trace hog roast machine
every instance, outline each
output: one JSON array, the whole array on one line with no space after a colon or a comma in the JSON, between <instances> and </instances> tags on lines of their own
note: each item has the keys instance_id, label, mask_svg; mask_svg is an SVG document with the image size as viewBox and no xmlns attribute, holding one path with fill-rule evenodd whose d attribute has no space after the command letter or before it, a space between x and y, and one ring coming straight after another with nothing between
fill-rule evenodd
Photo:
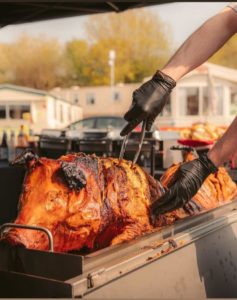
<instances>
[{"instance_id":1,"label":"hog roast machine","mask_svg":"<svg viewBox=\"0 0 237 300\"><path fill-rule=\"evenodd\" d=\"M0 297L65 297L104 298L154 298L215 297L237 297L237 287L236 283L237 275L237 253L236 249L237 239L237 200L203 214L183 220L159 232L154 232L127 243L111 247L86 255L78 253L65 254L53 252L53 243L50 233L41 228L49 237L50 251L41 251L31 250L0 243ZM114 11L118 12L132 7L163 3L163 1L136 1L132 3L91 1L87 3L64 3L60 6L50 3L44 3L44 10L41 3L28 4L6 3L1 3L1 27L11 24L76 15L81 15L99 12ZM1 233L10 226L6 224L1 227Z\"/></svg>"},{"instance_id":2,"label":"hog roast machine","mask_svg":"<svg viewBox=\"0 0 237 300\"><path fill-rule=\"evenodd\" d=\"M237 200L205 213L179 221L172 226L167 227L161 231L155 231L130 242L106 248L90 254L70 253L54 253L53 248L53 240L49 232L43 228L32 228L45 231L49 239L49 251L30 250L20 247L13 247L3 242L0 245L0 297L56 297L113 298L161 298L208 297L237 297L237 287L236 283L237 277ZM4 224L1 228L1 233L8 229L11 224Z\"/></svg>"}]
</instances>

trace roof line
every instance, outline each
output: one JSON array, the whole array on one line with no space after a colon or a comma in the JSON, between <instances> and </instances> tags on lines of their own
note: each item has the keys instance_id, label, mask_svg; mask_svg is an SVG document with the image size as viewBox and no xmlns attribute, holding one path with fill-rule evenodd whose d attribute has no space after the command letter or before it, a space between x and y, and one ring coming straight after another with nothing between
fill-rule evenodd
<instances>
[{"instance_id":1,"label":"roof line","mask_svg":"<svg viewBox=\"0 0 237 300\"><path fill-rule=\"evenodd\" d=\"M29 93L45 95L48 94L46 91L41 90L27 87L11 84L6 83L4 84L0 84L0 89L8 88L13 90L24 91Z\"/></svg>"},{"instance_id":2,"label":"roof line","mask_svg":"<svg viewBox=\"0 0 237 300\"><path fill-rule=\"evenodd\" d=\"M56 96L49 92L42 90L40 90L32 88L17 85L9 84L5 83L7 84L0 84L0 89L12 89L10 90L20 91L28 93L36 94L38 95L49 96L57 100L59 100L68 103L72 105L76 105L74 104L69 102L62 98Z\"/></svg>"}]
</instances>

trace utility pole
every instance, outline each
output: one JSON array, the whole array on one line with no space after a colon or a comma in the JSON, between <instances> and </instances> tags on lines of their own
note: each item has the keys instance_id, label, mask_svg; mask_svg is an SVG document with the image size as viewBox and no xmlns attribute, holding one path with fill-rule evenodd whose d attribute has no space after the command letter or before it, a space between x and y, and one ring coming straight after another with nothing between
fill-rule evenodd
<instances>
[{"instance_id":1,"label":"utility pole","mask_svg":"<svg viewBox=\"0 0 237 300\"><path fill-rule=\"evenodd\" d=\"M115 82L115 62L116 54L115 50L111 49L109 52L109 61L108 61L110 68L110 79L111 93L111 97L113 100L113 93Z\"/></svg>"}]
</instances>

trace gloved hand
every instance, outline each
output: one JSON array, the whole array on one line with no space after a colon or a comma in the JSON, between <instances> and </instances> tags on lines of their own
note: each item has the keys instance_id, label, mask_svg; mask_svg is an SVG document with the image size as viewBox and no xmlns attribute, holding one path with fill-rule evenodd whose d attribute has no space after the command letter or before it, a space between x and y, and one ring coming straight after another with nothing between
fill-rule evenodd
<instances>
[{"instance_id":1,"label":"gloved hand","mask_svg":"<svg viewBox=\"0 0 237 300\"><path fill-rule=\"evenodd\" d=\"M197 192L205 180L210 174L218 171L218 168L214 164L208 157L207 154L203 154L203 155L196 159L192 161L182 164L181 166L174 175L174 180L171 187L169 189L160 199L152 204L151 208L153 215L159 215L176 209L184 206Z\"/></svg>"},{"instance_id":2,"label":"gloved hand","mask_svg":"<svg viewBox=\"0 0 237 300\"><path fill-rule=\"evenodd\" d=\"M133 98L131 107L128 111L124 116L124 119L129 122L123 129L120 134L122 137L130 132L141 122L146 119L147 123L146 130L150 130L153 123L158 114L161 112L168 98L168 96L174 87L175 87L176 83L172 78L160 71L157 71L151 80L147 81L139 88L133 92Z\"/></svg>"}]
</instances>

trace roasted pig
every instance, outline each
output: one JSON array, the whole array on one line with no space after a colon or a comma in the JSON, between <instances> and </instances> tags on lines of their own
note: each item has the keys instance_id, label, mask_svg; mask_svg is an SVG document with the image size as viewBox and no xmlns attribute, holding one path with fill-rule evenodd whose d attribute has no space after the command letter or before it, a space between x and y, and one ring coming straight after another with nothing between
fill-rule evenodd
<instances>
[{"instance_id":1,"label":"roasted pig","mask_svg":"<svg viewBox=\"0 0 237 300\"><path fill-rule=\"evenodd\" d=\"M38 157L31 152L26 152L15 160L13 164L26 164L28 168L19 202L19 211L15 223L46 227L53 235L55 252L63 252L84 249L94 250L131 240L158 227L159 228L173 223L178 219L212 209L225 202L233 199L236 193L236 186L224 169L220 168L217 174L209 176L192 200L182 208L155 218L151 214L150 205L159 198L172 183L179 165L175 165L168 169L161 179L161 182L155 180L140 167L125 160L120 161L115 158L104 158L93 155L86 155L82 153L65 155L56 160ZM32 249L48 250L48 241L46 235L39 231L14 228L5 232L4 239L15 245L20 244Z\"/></svg>"}]
</instances>

